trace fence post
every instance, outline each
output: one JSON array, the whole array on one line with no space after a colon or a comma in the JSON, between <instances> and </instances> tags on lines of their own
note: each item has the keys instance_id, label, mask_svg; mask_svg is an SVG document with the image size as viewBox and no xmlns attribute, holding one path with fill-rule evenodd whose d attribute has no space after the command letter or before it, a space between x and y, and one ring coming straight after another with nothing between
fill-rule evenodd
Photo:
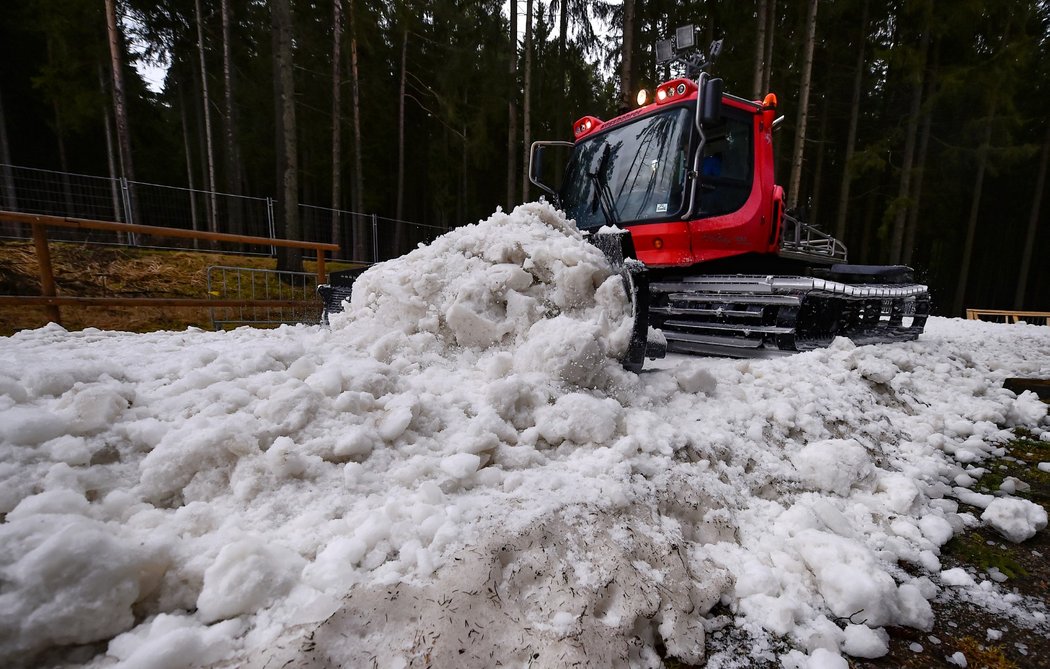
<instances>
[{"instance_id":1,"label":"fence post","mask_svg":"<svg viewBox=\"0 0 1050 669\"><path fill-rule=\"evenodd\" d=\"M373 263L379 263L379 254L377 217L374 213L371 215L372 221L372 229L373 251Z\"/></svg>"},{"instance_id":2,"label":"fence post","mask_svg":"<svg viewBox=\"0 0 1050 669\"><path fill-rule=\"evenodd\" d=\"M119 178L109 178L114 220L117 222L123 222L124 218L124 208Z\"/></svg>"},{"instance_id":3,"label":"fence post","mask_svg":"<svg viewBox=\"0 0 1050 669\"><path fill-rule=\"evenodd\" d=\"M135 223L133 216L127 179L124 176L120 177L121 190L124 212L125 222L131 224Z\"/></svg>"},{"instance_id":4,"label":"fence post","mask_svg":"<svg viewBox=\"0 0 1050 669\"><path fill-rule=\"evenodd\" d=\"M41 294L46 297L55 297L57 293L54 280L51 260L45 227L40 223L32 223L31 227L38 264L41 284ZM46 307L48 318L57 324L61 325L61 319L59 307L54 303Z\"/></svg>"},{"instance_id":5,"label":"fence post","mask_svg":"<svg viewBox=\"0 0 1050 669\"><path fill-rule=\"evenodd\" d=\"M131 199L131 191L126 177L120 176L121 192L125 218L125 222L129 224L136 224L133 214L134 208ZM135 233L127 233L128 246L137 246L137 239Z\"/></svg>"},{"instance_id":6,"label":"fence post","mask_svg":"<svg viewBox=\"0 0 1050 669\"><path fill-rule=\"evenodd\" d=\"M269 235L271 239L276 239L275 221L273 208L274 202L272 198L268 197L266 199L266 209ZM270 252L271 256L276 256L277 254L275 246L270 246Z\"/></svg>"}]
</instances>

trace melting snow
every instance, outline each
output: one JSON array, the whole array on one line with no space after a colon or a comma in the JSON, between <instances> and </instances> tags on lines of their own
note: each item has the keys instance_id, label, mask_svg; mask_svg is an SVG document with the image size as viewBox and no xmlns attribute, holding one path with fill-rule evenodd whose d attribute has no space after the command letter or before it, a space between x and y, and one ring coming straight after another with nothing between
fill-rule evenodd
<instances>
[{"instance_id":1,"label":"melting snow","mask_svg":"<svg viewBox=\"0 0 1050 669\"><path fill-rule=\"evenodd\" d=\"M438 666L660 665L657 649L688 663L702 662L706 633L731 623L757 639L787 638L784 666L847 666L843 654L874 658L887 652L885 625L933 626L931 600L945 587L1013 609L1028 625L1045 629L1046 617L960 570L941 571L939 548L955 534L982 521L1018 542L1046 525L1046 516L1024 500L970 491L1014 426L1050 434L1045 404L1001 388L1004 377L1050 374L1050 329L933 319L918 342L862 348L839 339L828 349L778 359L746 361L672 357L636 376L615 363L628 338L626 294L600 254L550 206L534 203L458 230L361 276L346 312L327 327L133 334L42 327L0 341L0 663L30 667L41 658L99 666L301 665L398 666L425 661ZM959 503L979 506L981 517L959 511ZM734 616L715 616L717 603Z\"/></svg>"}]
</instances>

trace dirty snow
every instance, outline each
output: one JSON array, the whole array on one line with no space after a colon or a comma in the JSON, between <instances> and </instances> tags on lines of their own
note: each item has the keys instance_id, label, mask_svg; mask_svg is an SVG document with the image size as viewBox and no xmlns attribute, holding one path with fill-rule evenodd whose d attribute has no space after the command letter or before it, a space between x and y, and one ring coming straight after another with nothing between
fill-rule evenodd
<instances>
[{"instance_id":1,"label":"dirty snow","mask_svg":"<svg viewBox=\"0 0 1050 669\"><path fill-rule=\"evenodd\" d=\"M1046 616L1031 602L960 570L941 570L940 549L954 534L984 523L1016 541L1042 530L1047 520L1020 499L970 490L1016 426L1047 439L1046 407L1032 394L1003 390L1005 377L1050 375L1050 328L932 319L918 342L860 347L839 339L828 349L778 359L741 361L671 356L636 376L615 363L627 340L627 296L601 256L552 207L533 203L456 231L362 276L345 313L328 328L302 326L263 331L151 333L68 332L55 325L0 340L0 664L17 667L62 662L97 667L296 666L404 666L425 661L436 666L660 666L660 654L702 663L707 635L735 627L785 667L844 667L846 656L876 657L886 652L886 625L932 629L931 603L945 588L1046 633Z\"/></svg>"}]
</instances>

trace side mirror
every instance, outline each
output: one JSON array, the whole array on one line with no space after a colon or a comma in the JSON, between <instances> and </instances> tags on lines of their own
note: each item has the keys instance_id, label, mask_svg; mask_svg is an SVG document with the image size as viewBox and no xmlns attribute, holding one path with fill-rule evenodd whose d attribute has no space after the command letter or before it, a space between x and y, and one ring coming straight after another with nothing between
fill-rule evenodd
<instances>
[{"instance_id":1,"label":"side mirror","mask_svg":"<svg viewBox=\"0 0 1050 669\"><path fill-rule=\"evenodd\" d=\"M720 121L721 117L722 98L724 87L724 81L720 78L708 78L704 77L703 86L700 92L699 98L701 106L699 120L702 126L707 126L714 125Z\"/></svg>"},{"instance_id":2,"label":"side mirror","mask_svg":"<svg viewBox=\"0 0 1050 669\"><path fill-rule=\"evenodd\" d=\"M545 150L545 146L534 143L531 148L531 152L529 166L529 173L530 181L535 183L540 179L543 172L543 161Z\"/></svg>"},{"instance_id":3,"label":"side mirror","mask_svg":"<svg viewBox=\"0 0 1050 669\"><path fill-rule=\"evenodd\" d=\"M554 188L544 182L544 154L549 147L566 147L570 149L575 145L571 142L555 141L538 141L531 144L529 167L529 177L530 181L546 193L551 196L556 203L558 202L558 195Z\"/></svg>"}]
</instances>

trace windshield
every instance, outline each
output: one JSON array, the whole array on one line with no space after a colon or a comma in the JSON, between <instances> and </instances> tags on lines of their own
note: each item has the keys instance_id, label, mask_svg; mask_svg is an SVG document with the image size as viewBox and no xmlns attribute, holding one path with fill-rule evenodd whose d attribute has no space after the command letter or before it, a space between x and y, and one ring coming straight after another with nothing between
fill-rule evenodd
<instances>
[{"instance_id":1,"label":"windshield","mask_svg":"<svg viewBox=\"0 0 1050 669\"><path fill-rule=\"evenodd\" d=\"M567 215L575 220L579 229L590 229L609 224L629 223L645 219L665 219L680 213L683 208L683 196L687 159L688 140L692 111L685 107L679 107L621 126L582 142L575 147L568 165L560 197Z\"/></svg>"}]
</instances>

